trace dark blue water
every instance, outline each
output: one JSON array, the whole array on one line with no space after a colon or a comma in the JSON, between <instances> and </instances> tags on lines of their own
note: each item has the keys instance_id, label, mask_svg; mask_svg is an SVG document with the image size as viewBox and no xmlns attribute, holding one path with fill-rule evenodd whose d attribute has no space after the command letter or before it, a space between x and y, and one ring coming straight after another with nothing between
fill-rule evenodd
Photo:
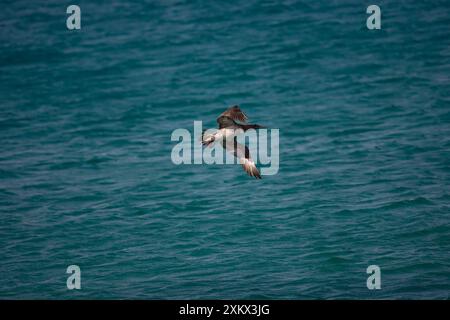
<instances>
[{"instance_id":1,"label":"dark blue water","mask_svg":"<svg viewBox=\"0 0 450 320\"><path fill-rule=\"evenodd\" d=\"M354 299L449 298L450 286L450 5L448 1L286 1L75 1L20 1L1 3L0 16L0 298L137 298L141 299L238 298ZM213 128L217 115L232 104L239 104L252 120L280 130L280 173L257 180L247 177L239 166L201 165L174 165L171 160L171 132L178 127L192 130L193 120L203 120L205 125ZM382 9L382 30L366 29L366 7L377 3ZM82 14L81 30L70 31L66 29L67 5L79 4ZM72 264L81 266L82 290L66 289L66 267ZM373 264L381 267L382 290L366 289L366 267Z\"/></svg>"}]
</instances>

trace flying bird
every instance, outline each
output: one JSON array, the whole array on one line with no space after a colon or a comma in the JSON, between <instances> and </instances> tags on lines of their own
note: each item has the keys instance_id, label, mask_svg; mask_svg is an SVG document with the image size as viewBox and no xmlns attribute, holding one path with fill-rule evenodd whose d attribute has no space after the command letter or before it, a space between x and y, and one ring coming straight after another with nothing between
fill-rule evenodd
<instances>
[{"instance_id":1,"label":"flying bird","mask_svg":"<svg viewBox=\"0 0 450 320\"><path fill-rule=\"evenodd\" d=\"M265 127L255 124L247 124L247 115L241 110L239 106L236 105L231 107L218 116L217 121L219 130L212 134L206 134L203 131L202 138L202 144L211 147L215 142L219 142L226 151L234 155L239 161L243 168L247 173L249 175L257 179L261 179L260 173L251 157L248 147L237 142L237 136L250 129L257 129Z\"/></svg>"}]
</instances>

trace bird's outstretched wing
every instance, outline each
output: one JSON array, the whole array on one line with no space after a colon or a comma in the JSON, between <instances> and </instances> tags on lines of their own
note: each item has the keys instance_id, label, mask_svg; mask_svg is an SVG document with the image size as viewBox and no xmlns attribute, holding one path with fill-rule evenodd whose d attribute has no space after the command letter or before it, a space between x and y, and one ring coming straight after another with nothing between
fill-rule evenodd
<instances>
[{"instance_id":1,"label":"bird's outstretched wing","mask_svg":"<svg viewBox=\"0 0 450 320\"><path fill-rule=\"evenodd\" d=\"M261 179L261 175L256 166L254 161L251 158L249 150L247 146L242 144L238 143L236 137L233 139L227 139L225 143L226 144L222 144L225 149L239 159L240 163L245 171L246 171L248 175L255 177L257 179Z\"/></svg>"},{"instance_id":2,"label":"bird's outstretched wing","mask_svg":"<svg viewBox=\"0 0 450 320\"><path fill-rule=\"evenodd\" d=\"M236 106L231 107L225 111L220 115L218 119L219 119L222 117L228 117L234 120L240 121L241 122L246 123L246 122L248 118L246 114L241 110L239 106L235 105Z\"/></svg>"}]
</instances>

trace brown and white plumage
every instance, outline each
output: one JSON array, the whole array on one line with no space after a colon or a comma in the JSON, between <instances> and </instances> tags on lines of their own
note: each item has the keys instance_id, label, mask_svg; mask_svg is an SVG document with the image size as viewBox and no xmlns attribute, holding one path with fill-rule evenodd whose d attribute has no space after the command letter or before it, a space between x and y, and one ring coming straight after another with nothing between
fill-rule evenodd
<instances>
[{"instance_id":1,"label":"brown and white plumage","mask_svg":"<svg viewBox=\"0 0 450 320\"><path fill-rule=\"evenodd\" d=\"M206 146L211 146L216 141L220 141L224 149L233 154L237 158L244 169L249 175L261 180L261 176L255 164L250 155L248 147L237 142L236 136L250 129L256 129L263 128L262 126L255 124L247 124L247 115L241 110L239 106L236 105L231 107L218 116L217 121L220 130L213 134L202 134L202 144Z\"/></svg>"},{"instance_id":2,"label":"brown and white plumage","mask_svg":"<svg viewBox=\"0 0 450 320\"><path fill-rule=\"evenodd\" d=\"M257 179L261 179L261 175L257 168L255 163L252 159L249 150L247 146L237 142L237 138L236 136L232 139L222 140L222 145L226 151L232 153L239 161L243 168L247 173L249 175Z\"/></svg>"}]
</instances>

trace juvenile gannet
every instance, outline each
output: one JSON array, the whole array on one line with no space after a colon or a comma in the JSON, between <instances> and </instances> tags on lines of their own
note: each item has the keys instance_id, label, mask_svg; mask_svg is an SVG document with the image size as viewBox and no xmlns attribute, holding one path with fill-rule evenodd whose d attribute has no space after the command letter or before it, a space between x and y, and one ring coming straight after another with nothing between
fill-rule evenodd
<instances>
[{"instance_id":1,"label":"juvenile gannet","mask_svg":"<svg viewBox=\"0 0 450 320\"><path fill-rule=\"evenodd\" d=\"M262 126L255 124L246 124L248 118L244 112L236 105L231 107L218 116L217 121L219 126L219 130L213 134L202 134L202 144L206 146L211 146L216 141L220 142L223 148L232 154L237 158L244 169L249 175L261 180L261 176L255 164L250 155L249 148L245 145L238 143L236 137L241 134L250 129L256 129L263 128Z\"/></svg>"}]
</instances>

